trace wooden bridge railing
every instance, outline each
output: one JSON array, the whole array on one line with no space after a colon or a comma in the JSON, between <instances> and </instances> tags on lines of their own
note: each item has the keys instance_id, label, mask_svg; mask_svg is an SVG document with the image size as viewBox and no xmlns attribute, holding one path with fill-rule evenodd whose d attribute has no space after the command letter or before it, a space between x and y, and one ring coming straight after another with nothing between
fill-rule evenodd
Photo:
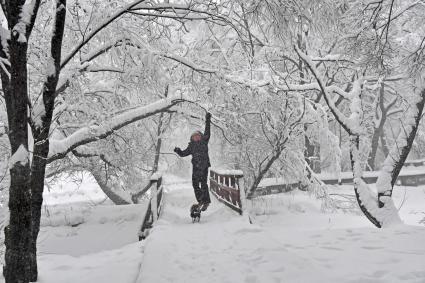
<instances>
[{"instance_id":1,"label":"wooden bridge railing","mask_svg":"<svg viewBox=\"0 0 425 283\"><path fill-rule=\"evenodd\" d=\"M239 170L230 170L210 169L210 189L214 196L220 201L227 205L227 206L241 214L242 214L241 191L240 181L243 177L243 172Z\"/></svg>"},{"instance_id":2,"label":"wooden bridge railing","mask_svg":"<svg viewBox=\"0 0 425 283\"><path fill-rule=\"evenodd\" d=\"M143 223L141 229L139 233L139 241L145 239L149 233L149 231L157 220L159 216L162 209L163 199L163 195L162 174L156 173L151 176L150 180L152 184L151 189L151 196L145 215Z\"/></svg>"},{"instance_id":3,"label":"wooden bridge railing","mask_svg":"<svg viewBox=\"0 0 425 283\"><path fill-rule=\"evenodd\" d=\"M403 167L397 179L396 185L407 186L416 186L425 184L425 166L417 166L413 167ZM323 174L318 174L318 177L326 184L332 185L341 184L353 184L353 177L352 172L341 172L341 176L340 180L334 177ZM365 171L363 175L363 179L367 184L371 184L376 183L379 175L379 171Z\"/></svg>"}]
</instances>

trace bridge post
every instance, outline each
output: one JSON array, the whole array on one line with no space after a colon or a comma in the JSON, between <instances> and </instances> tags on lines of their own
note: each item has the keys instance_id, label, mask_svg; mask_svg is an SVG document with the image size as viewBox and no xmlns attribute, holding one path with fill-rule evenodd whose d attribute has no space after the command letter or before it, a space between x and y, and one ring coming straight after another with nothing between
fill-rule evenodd
<instances>
[{"instance_id":1,"label":"bridge post","mask_svg":"<svg viewBox=\"0 0 425 283\"><path fill-rule=\"evenodd\" d=\"M158 188L160 182L159 182L161 178L155 173L155 174L151 176L151 181L155 182L154 183L154 187L153 185L152 190L151 207L152 213L152 224L157 221L158 215Z\"/></svg>"},{"instance_id":2,"label":"bridge post","mask_svg":"<svg viewBox=\"0 0 425 283\"><path fill-rule=\"evenodd\" d=\"M162 186L162 175L157 172L151 176L150 180L153 187L151 189L152 195L149 202L141 229L139 233L139 240L142 240L146 238L149 232L153 225L157 220L159 216L162 206L163 187Z\"/></svg>"}]
</instances>

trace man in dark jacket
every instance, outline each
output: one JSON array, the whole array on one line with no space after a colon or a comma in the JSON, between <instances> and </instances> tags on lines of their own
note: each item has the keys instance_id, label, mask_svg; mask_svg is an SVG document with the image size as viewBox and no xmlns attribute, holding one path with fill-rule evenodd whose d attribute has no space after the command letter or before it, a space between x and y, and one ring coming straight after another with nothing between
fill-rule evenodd
<instances>
[{"instance_id":1,"label":"man in dark jacket","mask_svg":"<svg viewBox=\"0 0 425 283\"><path fill-rule=\"evenodd\" d=\"M207 182L208 174L208 168L211 166L210 163L208 151L208 144L210 137L210 132L211 114L207 112L206 117L205 131L203 134L199 131L194 132L191 136L190 141L187 148L184 151L177 147L173 150L181 157L192 155L192 165L193 169L192 176L192 183L194 190L196 198L199 204L199 208L203 211L205 211L210 203L210 199Z\"/></svg>"}]
</instances>

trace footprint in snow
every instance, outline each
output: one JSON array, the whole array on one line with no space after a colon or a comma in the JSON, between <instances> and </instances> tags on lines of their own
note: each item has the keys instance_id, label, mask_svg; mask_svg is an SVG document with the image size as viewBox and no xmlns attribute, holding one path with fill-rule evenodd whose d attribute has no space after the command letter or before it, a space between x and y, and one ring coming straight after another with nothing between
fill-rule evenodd
<instances>
[{"instance_id":1,"label":"footprint in snow","mask_svg":"<svg viewBox=\"0 0 425 283\"><path fill-rule=\"evenodd\" d=\"M64 271L65 270L69 270L72 268L70 266L66 265L61 265L57 267L56 266L55 270L59 270Z\"/></svg>"},{"instance_id":2,"label":"footprint in snow","mask_svg":"<svg viewBox=\"0 0 425 283\"><path fill-rule=\"evenodd\" d=\"M384 248L385 247L370 246L363 246L360 248L370 250L379 250Z\"/></svg>"},{"instance_id":3,"label":"footprint in snow","mask_svg":"<svg viewBox=\"0 0 425 283\"><path fill-rule=\"evenodd\" d=\"M323 246L320 248L330 250L340 251L343 251L343 249L337 247L329 246Z\"/></svg>"},{"instance_id":4,"label":"footprint in snow","mask_svg":"<svg viewBox=\"0 0 425 283\"><path fill-rule=\"evenodd\" d=\"M260 228L244 228L237 230L233 233L236 234L254 233L257 233L262 231L262 229Z\"/></svg>"},{"instance_id":5,"label":"footprint in snow","mask_svg":"<svg viewBox=\"0 0 425 283\"><path fill-rule=\"evenodd\" d=\"M380 278L384 276L384 275L389 273L389 271L387 270L378 270L376 271L369 276L376 278Z\"/></svg>"},{"instance_id":6,"label":"footprint in snow","mask_svg":"<svg viewBox=\"0 0 425 283\"><path fill-rule=\"evenodd\" d=\"M255 283L260 282L256 276L254 275L247 275L249 276L245 277L245 283Z\"/></svg>"},{"instance_id":7,"label":"footprint in snow","mask_svg":"<svg viewBox=\"0 0 425 283\"><path fill-rule=\"evenodd\" d=\"M310 236L312 237L310 238L319 238L323 236L320 234L314 234Z\"/></svg>"}]
</instances>

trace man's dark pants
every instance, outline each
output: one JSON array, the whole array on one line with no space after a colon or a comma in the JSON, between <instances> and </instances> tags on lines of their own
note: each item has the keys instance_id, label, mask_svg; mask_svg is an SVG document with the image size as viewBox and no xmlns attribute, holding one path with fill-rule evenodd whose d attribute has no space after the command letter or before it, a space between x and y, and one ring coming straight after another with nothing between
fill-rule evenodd
<instances>
[{"instance_id":1,"label":"man's dark pants","mask_svg":"<svg viewBox=\"0 0 425 283\"><path fill-rule=\"evenodd\" d=\"M208 178L208 167L206 168L193 168L192 179L192 184L194 189L196 200L197 198L198 203L211 203L210 199L207 182Z\"/></svg>"}]
</instances>

